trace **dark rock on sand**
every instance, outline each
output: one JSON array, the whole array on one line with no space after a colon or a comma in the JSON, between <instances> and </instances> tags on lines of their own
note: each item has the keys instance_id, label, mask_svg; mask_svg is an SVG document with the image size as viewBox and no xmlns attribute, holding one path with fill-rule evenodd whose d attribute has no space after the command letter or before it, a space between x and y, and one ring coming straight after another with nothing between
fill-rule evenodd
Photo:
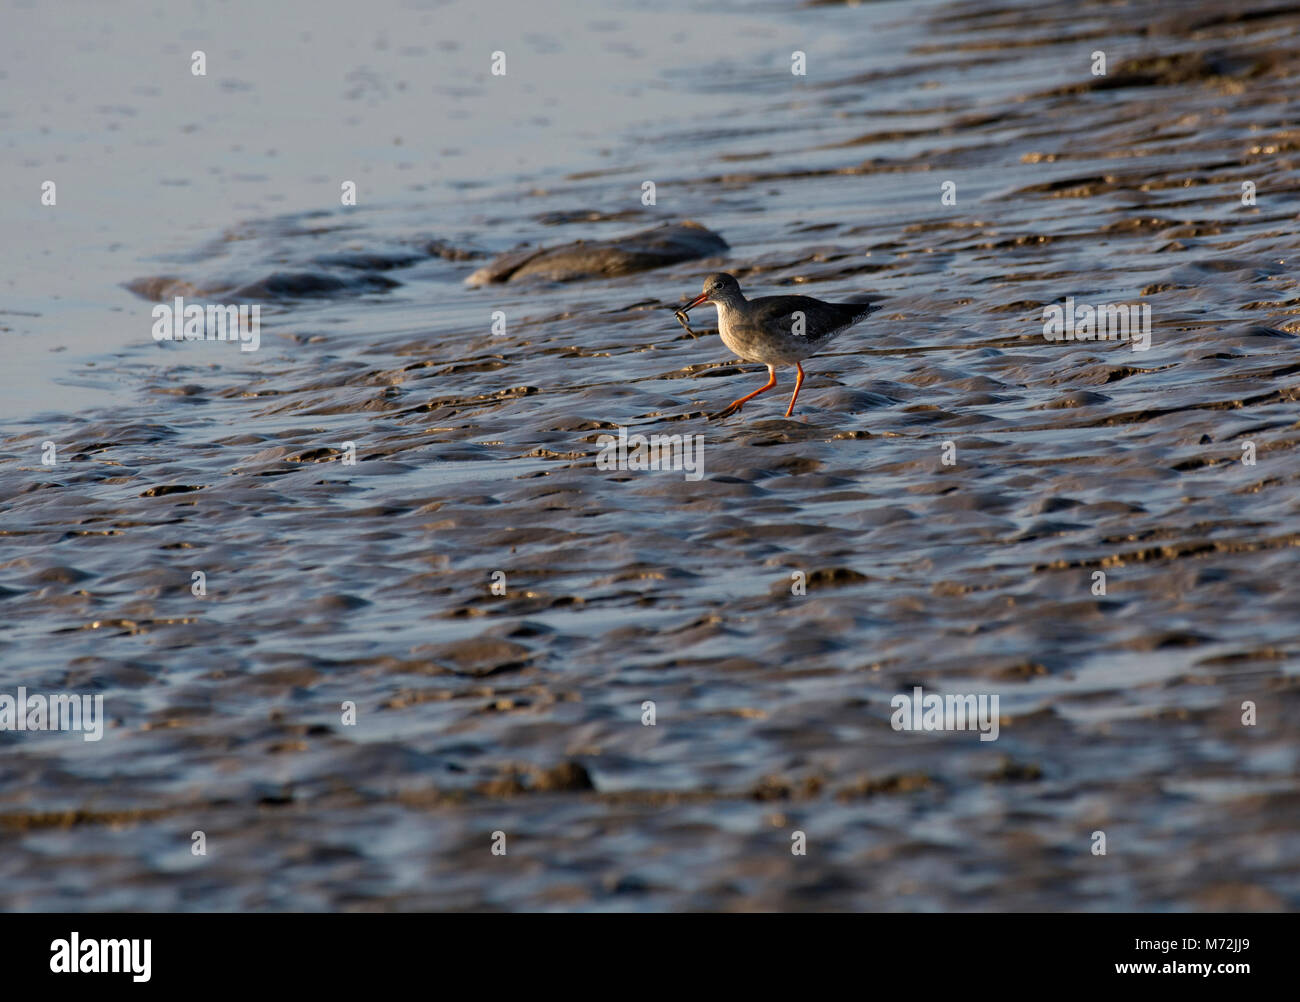
<instances>
[{"instance_id":1,"label":"dark rock on sand","mask_svg":"<svg viewBox=\"0 0 1300 1002\"><path fill-rule=\"evenodd\" d=\"M377 252L342 252L318 256L314 261L321 266L344 268L361 271L384 271L409 267L423 260L425 256L420 254L395 252L391 253Z\"/></svg>"},{"instance_id":2,"label":"dark rock on sand","mask_svg":"<svg viewBox=\"0 0 1300 1002\"><path fill-rule=\"evenodd\" d=\"M347 266L351 273L338 275L323 271L275 272L250 282L239 284L225 279L199 285L170 276L145 277L126 283L127 289L149 301L166 301L176 296L197 300L224 296L239 301L253 300L268 301L326 297L373 292L383 292L398 286L399 282L370 271L355 271L358 265Z\"/></svg>"},{"instance_id":3,"label":"dark rock on sand","mask_svg":"<svg viewBox=\"0 0 1300 1002\"><path fill-rule=\"evenodd\" d=\"M145 299L153 301L163 301L177 296L188 297L201 297L205 292L186 280L173 276L162 275L139 278L126 283L125 286L128 290Z\"/></svg>"},{"instance_id":4,"label":"dark rock on sand","mask_svg":"<svg viewBox=\"0 0 1300 1002\"><path fill-rule=\"evenodd\" d=\"M238 288L231 294L240 299L278 300L328 296L345 292L385 291L401 284L383 276L363 271L354 277L345 278L321 272L277 272Z\"/></svg>"},{"instance_id":5,"label":"dark rock on sand","mask_svg":"<svg viewBox=\"0 0 1300 1002\"><path fill-rule=\"evenodd\" d=\"M637 232L621 238L592 242L582 240L550 248L529 248L506 253L466 278L466 285L478 286L527 278L561 281L614 277L725 253L730 247L721 236L695 222L684 221Z\"/></svg>"},{"instance_id":6,"label":"dark rock on sand","mask_svg":"<svg viewBox=\"0 0 1300 1002\"><path fill-rule=\"evenodd\" d=\"M443 240L434 239L423 244L423 250L427 255L453 261L463 261L475 259L484 256L482 252L473 249L457 247Z\"/></svg>"}]
</instances>

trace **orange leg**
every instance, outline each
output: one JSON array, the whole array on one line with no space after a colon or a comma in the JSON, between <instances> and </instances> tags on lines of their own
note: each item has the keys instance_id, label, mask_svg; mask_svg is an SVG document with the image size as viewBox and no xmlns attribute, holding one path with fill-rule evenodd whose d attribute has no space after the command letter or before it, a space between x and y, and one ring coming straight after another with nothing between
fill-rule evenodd
<instances>
[{"instance_id":1,"label":"orange leg","mask_svg":"<svg viewBox=\"0 0 1300 1002\"><path fill-rule=\"evenodd\" d=\"M776 386L776 376L774 366L769 365L769 381L761 388L735 401L727 407L710 417L715 418L724 418L740 411L745 403L754 397Z\"/></svg>"},{"instance_id":2,"label":"orange leg","mask_svg":"<svg viewBox=\"0 0 1300 1002\"><path fill-rule=\"evenodd\" d=\"M805 377L800 363L796 362L797 373L796 386L789 405L785 415L787 418L791 416L800 390Z\"/></svg>"}]
</instances>

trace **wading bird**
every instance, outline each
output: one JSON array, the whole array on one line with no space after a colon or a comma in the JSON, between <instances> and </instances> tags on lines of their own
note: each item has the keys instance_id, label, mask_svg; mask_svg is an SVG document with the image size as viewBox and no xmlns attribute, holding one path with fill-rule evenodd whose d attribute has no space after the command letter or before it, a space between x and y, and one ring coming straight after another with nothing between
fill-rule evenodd
<instances>
[{"instance_id":1,"label":"wading bird","mask_svg":"<svg viewBox=\"0 0 1300 1002\"><path fill-rule=\"evenodd\" d=\"M746 402L776 385L776 366L794 364L797 370L796 384L785 417L791 416L805 376L801 362L822 349L836 336L879 307L868 303L833 304L807 296L787 295L746 299L736 279L728 273L713 273L705 278L702 294L675 312L678 319L685 327L687 311L707 302L717 306L720 339L742 360L766 364L770 379L763 387L737 400L709 418L725 418L740 411Z\"/></svg>"}]
</instances>

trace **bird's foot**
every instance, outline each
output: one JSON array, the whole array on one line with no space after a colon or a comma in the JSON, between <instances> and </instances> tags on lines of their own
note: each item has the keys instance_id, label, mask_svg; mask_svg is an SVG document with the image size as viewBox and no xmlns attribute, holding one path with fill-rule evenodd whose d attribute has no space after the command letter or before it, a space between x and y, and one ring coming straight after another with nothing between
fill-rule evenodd
<instances>
[{"instance_id":1,"label":"bird's foot","mask_svg":"<svg viewBox=\"0 0 1300 1002\"><path fill-rule=\"evenodd\" d=\"M743 401L736 401L725 408L708 416L708 420L720 420L738 413L742 410L743 405Z\"/></svg>"}]
</instances>

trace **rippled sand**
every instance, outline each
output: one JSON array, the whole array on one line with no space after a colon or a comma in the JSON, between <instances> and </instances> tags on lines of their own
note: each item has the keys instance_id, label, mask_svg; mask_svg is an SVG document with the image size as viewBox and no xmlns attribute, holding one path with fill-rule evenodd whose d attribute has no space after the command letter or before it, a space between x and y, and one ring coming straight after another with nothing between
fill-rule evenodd
<instances>
[{"instance_id":1,"label":"rippled sand","mask_svg":"<svg viewBox=\"0 0 1300 1002\"><path fill-rule=\"evenodd\" d=\"M149 299L232 289L263 304L262 348L251 363L229 344L144 344L117 367L140 392L130 407L11 428L0 443L0 648L7 688L102 693L111 723L103 741L0 732L0 905L8 909L1284 909L1300 904L1297 768L1300 290L1294 277L1300 185L1300 15L1283 5L1204 4L1165 16L1150 6L961 3L898 16L892 61L824 60L792 89L786 53L798 19L838 18L852 39L854 12L835 6L772 16L772 61L702 67L684 86L736 94L734 115L678 121L638 140L644 160L585 165L505 202L468 193L461 207L408 205L247 221L132 287ZM763 382L762 367L735 364L716 337L691 339L670 313L717 267L734 272L750 294L879 295L885 308L811 361L795 418L781 418L791 377L724 424L703 416ZM609 237L689 218L722 234L730 254L609 279L466 288L466 278L498 252ZM914 688L1000 695L1000 737L893 731L890 698ZM1152 348L1045 341L1042 309L1065 301L1150 304ZM629 432L704 435L704 476L597 469L600 435ZM641 178L656 179L658 206L639 205ZM43 441L58 442L62 463L40 465ZM192 831L206 832L209 856L190 855ZM1107 76L1088 72L1096 49L1108 52ZM807 833L807 856L790 854L793 831Z\"/></svg>"}]
</instances>

